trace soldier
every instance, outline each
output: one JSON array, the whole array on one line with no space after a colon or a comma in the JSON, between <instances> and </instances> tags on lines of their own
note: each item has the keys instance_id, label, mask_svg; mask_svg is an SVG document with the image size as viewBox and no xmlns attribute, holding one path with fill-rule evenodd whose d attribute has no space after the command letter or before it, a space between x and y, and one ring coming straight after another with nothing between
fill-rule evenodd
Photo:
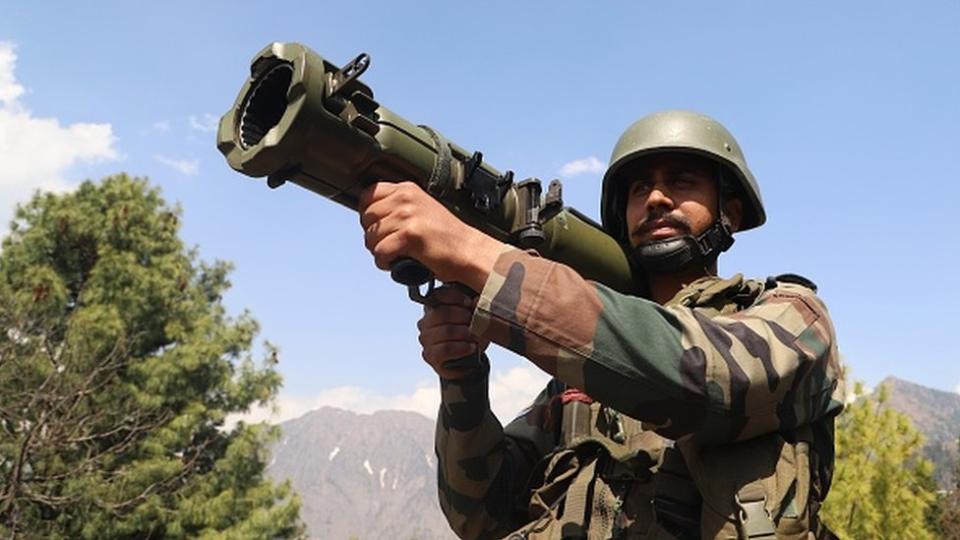
<instances>
[{"instance_id":1,"label":"soldier","mask_svg":"<svg viewBox=\"0 0 960 540\"><path fill-rule=\"evenodd\" d=\"M834 458L834 418L842 408L842 377L833 326L812 282L790 273L763 281L717 277L717 256L733 243L732 233L761 226L765 215L757 185L733 136L715 120L689 111L666 111L638 120L619 139L603 181L601 214L604 229L627 246L637 267L642 269L644 298L624 295L583 279L570 268L500 243L463 223L414 184L375 184L361 198L361 219L367 245L380 269L404 255L422 261L441 281L462 283L480 294L475 300L454 288L439 288L419 325L424 358L440 376L442 400L436 433L440 502L452 528L463 538L830 538L817 515L829 488ZM554 377L531 406L504 429L490 410L487 394L489 365L482 353L489 341L514 350ZM451 369L445 362L481 352L482 367Z\"/></svg>"}]
</instances>

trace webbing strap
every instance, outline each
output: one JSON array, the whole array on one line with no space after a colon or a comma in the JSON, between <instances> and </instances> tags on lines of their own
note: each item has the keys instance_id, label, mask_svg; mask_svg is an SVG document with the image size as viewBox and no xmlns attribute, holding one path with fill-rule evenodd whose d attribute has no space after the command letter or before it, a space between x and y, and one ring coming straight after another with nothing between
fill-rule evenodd
<instances>
[{"instance_id":1,"label":"webbing strap","mask_svg":"<svg viewBox=\"0 0 960 540\"><path fill-rule=\"evenodd\" d=\"M776 526L770 514L766 508L766 495L761 484L757 482L751 482L740 489L735 497L739 511L737 521L740 538L744 540L749 539L776 539Z\"/></svg>"},{"instance_id":2,"label":"webbing strap","mask_svg":"<svg viewBox=\"0 0 960 540\"><path fill-rule=\"evenodd\" d=\"M563 531L575 530L586 531L586 520L590 486L594 480L598 459L592 459L588 465L576 476L567 491L561 523ZM567 526L572 523L574 527Z\"/></svg>"},{"instance_id":3,"label":"webbing strap","mask_svg":"<svg viewBox=\"0 0 960 540\"><path fill-rule=\"evenodd\" d=\"M558 521L556 510L565 499L567 495L568 480L574 477L579 470L579 458L573 450L564 450L554 455L547 466L547 470L551 471L543 486L532 493L530 503L530 513L539 516L517 532L522 535L521 538L526 538L532 533L538 533L550 525L551 521ZM552 474L558 470L556 477Z\"/></svg>"},{"instance_id":4,"label":"webbing strap","mask_svg":"<svg viewBox=\"0 0 960 540\"><path fill-rule=\"evenodd\" d=\"M597 460L593 459L574 479L567 491L567 500L566 504L563 508L563 523L577 523L583 526L587 513L587 505L590 486L597 471Z\"/></svg>"},{"instance_id":5,"label":"webbing strap","mask_svg":"<svg viewBox=\"0 0 960 540\"><path fill-rule=\"evenodd\" d=\"M575 476L579 469L579 459L572 450L565 450L554 455L547 467L551 476L546 479L544 485L531 494L530 507L531 513L539 513L541 518L548 516L557 519L554 511L566 495L566 489L569 481Z\"/></svg>"}]
</instances>

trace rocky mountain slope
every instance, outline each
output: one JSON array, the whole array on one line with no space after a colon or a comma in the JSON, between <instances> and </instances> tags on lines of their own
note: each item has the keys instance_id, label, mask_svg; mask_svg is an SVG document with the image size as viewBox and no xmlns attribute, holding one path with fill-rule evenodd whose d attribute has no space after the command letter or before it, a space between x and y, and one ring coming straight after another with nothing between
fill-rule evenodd
<instances>
[{"instance_id":1,"label":"rocky mountain slope","mask_svg":"<svg viewBox=\"0 0 960 540\"><path fill-rule=\"evenodd\" d=\"M888 377L879 384L889 389L889 405L908 416L925 437L924 455L933 461L935 466L935 477L939 485L945 489L951 488L953 469L958 457L957 440L960 435L960 394L933 389L893 377Z\"/></svg>"},{"instance_id":2,"label":"rocky mountain slope","mask_svg":"<svg viewBox=\"0 0 960 540\"><path fill-rule=\"evenodd\" d=\"M310 537L325 540L372 539L423 540L456 538L450 531L438 507L435 484L436 464L433 448L433 421L413 412L385 411L367 415L331 408L322 408L280 425L283 434L273 449L273 457L267 472L275 479L290 479L302 500L301 514Z\"/></svg>"}]
</instances>

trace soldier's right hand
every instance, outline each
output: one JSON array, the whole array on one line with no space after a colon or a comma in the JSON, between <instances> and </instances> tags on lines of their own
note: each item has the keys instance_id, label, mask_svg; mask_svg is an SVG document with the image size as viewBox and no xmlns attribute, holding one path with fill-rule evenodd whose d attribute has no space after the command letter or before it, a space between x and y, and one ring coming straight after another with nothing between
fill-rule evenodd
<instances>
[{"instance_id":1,"label":"soldier's right hand","mask_svg":"<svg viewBox=\"0 0 960 540\"><path fill-rule=\"evenodd\" d=\"M429 297L432 305L426 306L424 316L418 321L419 337L422 348L422 357L442 379L455 380L472 374L477 368L448 368L443 365L450 361L481 354L490 342L480 342L470 335L469 328L477 297L472 297L458 287L444 286L434 290Z\"/></svg>"}]
</instances>

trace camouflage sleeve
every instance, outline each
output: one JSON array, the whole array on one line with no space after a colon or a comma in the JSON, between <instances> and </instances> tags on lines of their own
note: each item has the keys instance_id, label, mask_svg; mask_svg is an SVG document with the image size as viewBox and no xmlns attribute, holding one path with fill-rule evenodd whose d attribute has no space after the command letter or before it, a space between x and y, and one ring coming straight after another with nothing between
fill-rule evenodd
<instances>
[{"instance_id":1,"label":"camouflage sleeve","mask_svg":"<svg viewBox=\"0 0 960 540\"><path fill-rule=\"evenodd\" d=\"M487 391L488 379L486 370L476 376L456 381L441 380L441 401L436 430L436 451L438 458L438 485L440 505L451 527L462 539L499 538L527 522L528 480L534 467L546 453L550 452L557 444L555 398L559 393L560 383L554 380L538 395L533 404L504 429L490 409Z\"/></svg>"},{"instance_id":2,"label":"camouflage sleeve","mask_svg":"<svg viewBox=\"0 0 960 540\"><path fill-rule=\"evenodd\" d=\"M842 391L834 333L823 303L805 287L786 285L764 292L754 305L731 316L710 318L693 308L664 307L640 298L624 295L583 279L570 268L509 247L500 256L482 292L470 331L523 355L565 383L582 390L599 401L640 420L664 436L675 439L690 435L705 443L728 442L805 424L838 411L842 406Z\"/></svg>"}]
</instances>

